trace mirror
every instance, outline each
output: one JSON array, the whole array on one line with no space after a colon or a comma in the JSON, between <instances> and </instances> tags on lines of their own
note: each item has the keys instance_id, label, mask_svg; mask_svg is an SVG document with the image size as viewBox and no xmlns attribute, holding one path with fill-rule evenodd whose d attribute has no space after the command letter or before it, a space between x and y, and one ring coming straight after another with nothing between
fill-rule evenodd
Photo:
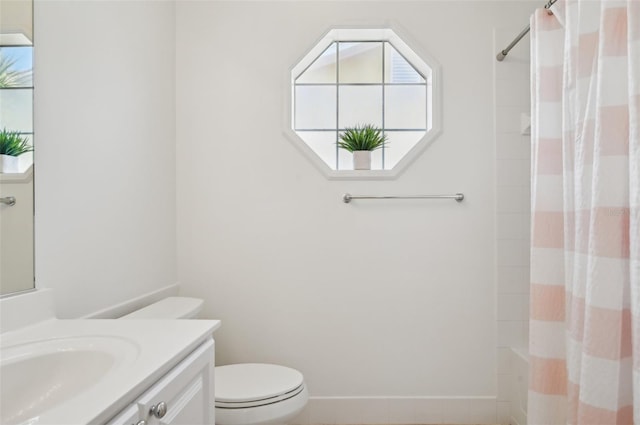
<instances>
[{"instance_id":1,"label":"mirror","mask_svg":"<svg viewBox=\"0 0 640 425\"><path fill-rule=\"evenodd\" d=\"M0 256L0 296L34 289L34 245L33 152L19 153L24 150L29 151L33 145L33 4L32 0L0 0ZM24 141L23 149L16 150L16 140L19 144Z\"/></svg>"}]
</instances>

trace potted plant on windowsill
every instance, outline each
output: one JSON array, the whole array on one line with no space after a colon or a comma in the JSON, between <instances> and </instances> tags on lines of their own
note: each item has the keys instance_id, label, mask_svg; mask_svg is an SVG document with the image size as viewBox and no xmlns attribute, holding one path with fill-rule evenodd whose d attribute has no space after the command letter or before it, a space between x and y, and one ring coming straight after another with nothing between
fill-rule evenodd
<instances>
[{"instance_id":1,"label":"potted plant on windowsill","mask_svg":"<svg viewBox=\"0 0 640 425\"><path fill-rule=\"evenodd\" d=\"M344 132L340 135L340 140L338 143L338 147L353 153L353 164L355 170L371 170L371 152L381 148L387 144L387 136L378 128L370 124L366 124L346 128Z\"/></svg>"},{"instance_id":2,"label":"potted plant on windowsill","mask_svg":"<svg viewBox=\"0 0 640 425\"><path fill-rule=\"evenodd\" d=\"M20 134L19 132L9 131L6 128L0 131L0 173L15 173L19 172L19 165L18 156L33 151L33 147L28 144L28 138Z\"/></svg>"}]
</instances>

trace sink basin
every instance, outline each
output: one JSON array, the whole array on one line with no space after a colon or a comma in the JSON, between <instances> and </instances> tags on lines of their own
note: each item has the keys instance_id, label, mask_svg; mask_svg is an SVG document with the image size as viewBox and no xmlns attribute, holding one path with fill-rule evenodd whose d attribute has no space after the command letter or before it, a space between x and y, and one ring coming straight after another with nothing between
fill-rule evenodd
<instances>
[{"instance_id":1,"label":"sink basin","mask_svg":"<svg viewBox=\"0 0 640 425\"><path fill-rule=\"evenodd\" d=\"M4 424L39 423L38 418L43 414L91 388L117 369L132 362L138 357L139 348L135 342L123 338L102 336L62 338L20 344L2 348L2 357L0 363L0 423Z\"/></svg>"}]
</instances>

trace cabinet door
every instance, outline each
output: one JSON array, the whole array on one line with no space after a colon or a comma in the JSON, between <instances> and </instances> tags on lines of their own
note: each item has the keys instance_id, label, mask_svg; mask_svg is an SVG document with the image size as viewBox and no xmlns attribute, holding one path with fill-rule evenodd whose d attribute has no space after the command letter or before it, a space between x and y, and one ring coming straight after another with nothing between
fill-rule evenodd
<instances>
[{"instance_id":1,"label":"cabinet door","mask_svg":"<svg viewBox=\"0 0 640 425\"><path fill-rule=\"evenodd\" d=\"M184 360L156 383L138 399L137 403L141 416L146 420L148 425L197 425L214 424L214 398L213 379L214 357L214 341L210 339L199 347ZM161 403L165 403L166 413L155 415L150 412L155 405L157 410Z\"/></svg>"}]
</instances>

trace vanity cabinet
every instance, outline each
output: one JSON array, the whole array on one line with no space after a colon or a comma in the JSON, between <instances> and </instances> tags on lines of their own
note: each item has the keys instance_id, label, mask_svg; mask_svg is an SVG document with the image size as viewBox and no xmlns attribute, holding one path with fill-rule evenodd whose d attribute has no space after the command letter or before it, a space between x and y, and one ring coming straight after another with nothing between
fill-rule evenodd
<instances>
[{"instance_id":1,"label":"vanity cabinet","mask_svg":"<svg viewBox=\"0 0 640 425\"><path fill-rule=\"evenodd\" d=\"M183 425L214 424L214 381L213 377L214 367L214 341L210 339L201 345L164 376L134 400L132 404L110 421L106 425Z\"/></svg>"}]
</instances>

